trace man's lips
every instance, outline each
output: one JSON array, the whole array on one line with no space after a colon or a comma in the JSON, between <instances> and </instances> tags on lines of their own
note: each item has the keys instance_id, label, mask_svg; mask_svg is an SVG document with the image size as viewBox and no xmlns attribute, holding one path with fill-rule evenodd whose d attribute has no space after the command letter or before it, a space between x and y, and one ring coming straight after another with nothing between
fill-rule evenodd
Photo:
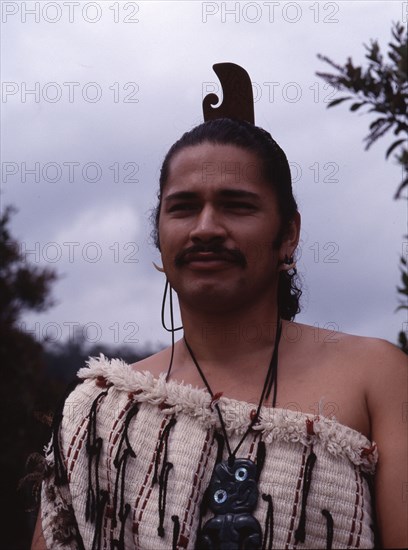
<instances>
[{"instance_id":1,"label":"man's lips","mask_svg":"<svg viewBox=\"0 0 408 550\"><path fill-rule=\"evenodd\" d=\"M184 258L184 263L199 262L211 262L218 261L228 262L232 263L232 262L236 263L236 261L229 256L224 254L216 254L209 252L200 252L202 253L189 254Z\"/></svg>"},{"instance_id":2,"label":"man's lips","mask_svg":"<svg viewBox=\"0 0 408 550\"><path fill-rule=\"evenodd\" d=\"M240 265L241 267L245 267L247 262L242 252L236 249L219 249L221 248L206 249L203 247L196 246L185 250L176 256L175 261L176 268L188 264L193 264L199 266L221 265L227 263L234 263Z\"/></svg>"},{"instance_id":3,"label":"man's lips","mask_svg":"<svg viewBox=\"0 0 408 550\"><path fill-rule=\"evenodd\" d=\"M202 254L197 254L187 257L183 265L194 271L214 271L223 270L230 267L236 266L239 264L224 256L204 253Z\"/></svg>"}]
</instances>

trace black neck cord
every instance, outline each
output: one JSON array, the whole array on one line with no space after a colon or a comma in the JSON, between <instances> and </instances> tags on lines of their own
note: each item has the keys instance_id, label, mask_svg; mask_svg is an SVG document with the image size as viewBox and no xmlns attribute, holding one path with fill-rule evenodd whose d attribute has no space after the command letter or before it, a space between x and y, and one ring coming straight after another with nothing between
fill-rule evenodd
<instances>
[{"instance_id":1,"label":"black neck cord","mask_svg":"<svg viewBox=\"0 0 408 550\"><path fill-rule=\"evenodd\" d=\"M278 350L282 329L282 323L280 319L278 320L275 341L272 357L268 367L260 399L255 415L252 416L251 421L248 427L235 449L232 451L229 441L224 420L218 403L215 403L215 407L220 421L221 427L225 440L229 457L229 462L233 462L235 458L236 454L243 443L254 424L257 422L264 399L269 397L273 384L274 388L274 392L272 406L275 407L277 394L277 378L278 356ZM184 340L187 348L196 367L211 397L214 398L214 395L208 382L196 358L184 335Z\"/></svg>"},{"instance_id":2,"label":"black neck cord","mask_svg":"<svg viewBox=\"0 0 408 550\"><path fill-rule=\"evenodd\" d=\"M161 318L162 325L165 330L171 333L171 355L168 370L166 376L166 383L168 380L173 362L175 345L174 332L183 329L183 326L175 328L174 325L173 300L172 295L172 288L169 283L167 277L162 301ZM170 328L167 327L165 321L165 304L168 290L169 289L170 320L171 326Z\"/></svg>"},{"instance_id":3,"label":"black neck cord","mask_svg":"<svg viewBox=\"0 0 408 550\"><path fill-rule=\"evenodd\" d=\"M168 332L172 332L180 330L184 327L182 326L175 328L174 327L173 301L172 294L172 288L169 283L168 279L166 279L165 287L162 301L161 316L161 320L163 328ZM169 329L166 325L165 320L165 305L167 294L169 288L170 314L171 327Z\"/></svg>"}]
</instances>

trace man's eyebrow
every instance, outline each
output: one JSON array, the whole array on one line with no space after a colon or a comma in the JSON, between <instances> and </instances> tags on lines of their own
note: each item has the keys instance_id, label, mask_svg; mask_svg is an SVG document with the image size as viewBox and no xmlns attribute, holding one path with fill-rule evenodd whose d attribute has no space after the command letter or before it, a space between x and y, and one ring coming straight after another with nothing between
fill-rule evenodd
<instances>
[{"instance_id":1,"label":"man's eyebrow","mask_svg":"<svg viewBox=\"0 0 408 550\"><path fill-rule=\"evenodd\" d=\"M223 198L234 198L238 199L243 198L255 200L262 200L259 194L250 191L239 189L222 189L216 193ZM199 193L195 192L187 191L180 191L171 194L164 198L165 201L178 200L193 200L199 198Z\"/></svg>"},{"instance_id":2,"label":"man's eyebrow","mask_svg":"<svg viewBox=\"0 0 408 550\"><path fill-rule=\"evenodd\" d=\"M165 201L176 200L188 200L197 199L198 197L198 193L186 191L179 191L181 192L176 192L169 195L164 199Z\"/></svg>"},{"instance_id":3,"label":"man's eyebrow","mask_svg":"<svg viewBox=\"0 0 408 550\"><path fill-rule=\"evenodd\" d=\"M250 191L238 189L222 189L219 193L222 197L229 198L245 198L255 200L261 200L261 198L259 194Z\"/></svg>"}]
</instances>

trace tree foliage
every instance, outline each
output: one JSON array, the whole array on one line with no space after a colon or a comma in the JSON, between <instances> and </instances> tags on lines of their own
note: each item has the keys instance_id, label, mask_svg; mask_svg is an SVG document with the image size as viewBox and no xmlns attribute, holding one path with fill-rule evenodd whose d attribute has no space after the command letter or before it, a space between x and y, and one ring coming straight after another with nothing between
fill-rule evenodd
<instances>
[{"instance_id":1,"label":"tree foliage","mask_svg":"<svg viewBox=\"0 0 408 550\"><path fill-rule=\"evenodd\" d=\"M366 67L355 66L350 56L344 66L336 63L326 56L319 54L318 58L332 67L337 73L316 72L316 74L339 91L347 93L349 95L334 99L327 106L332 107L347 101L354 101L350 106L350 111L354 112L363 107L368 108L367 113L375 113L379 115L369 126L369 133L364 139L366 151L378 140L392 130L395 137L385 154L387 160L393 152L395 159L402 169L402 179L394 196L395 200L402 198L402 194L408 185L408 149L407 145L408 123L407 117L408 105L408 37L406 28L398 22L393 24L391 30L392 38L388 45L389 48L386 57L381 51L377 40L371 40L369 45L364 45L368 62ZM398 309L408 310L407 300L408 296L408 277L406 271L407 261L402 255L400 259L401 277L401 285L396 288L401 297ZM408 342L406 333L402 330L398 336L400 346L408 355Z\"/></svg>"},{"instance_id":2,"label":"tree foliage","mask_svg":"<svg viewBox=\"0 0 408 550\"><path fill-rule=\"evenodd\" d=\"M0 323L15 328L18 321L23 313L28 310L40 312L45 310L52 305L49 292L52 284L56 278L56 273L46 268L41 268L27 264L20 251L19 243L11 237L8 227L11 215L16 211L13 207L8 206L0 218Z\"/></svg>"},{"instance_id":3,"label":"tree foliage","mask_svg":"<svg viewBox=\"0 0 408 550\"><path fill-rule=\"evenodd\" d=\"M42 462L40 453L50 437L50 425L55 407L67 384L73 380L77 371L88 357L103 353L108 356L118 356L130 363L152 354L158 350L145 348L136 352L128 346L89 345L85 339L83 330L79 330L71 340L52 344L37 341L32 335L21 330L19 322L23 314L29 311L43 312L53 304L50 294L52 286L57 277L52 270L28 264L21 253L19 242L11 236L9 228L10 220L15 209L9 205L0 217L0 362L2 373L0 388L0 401L2 409L0 417L1 443L0 468L3 474L2 497L3 524L7 527L3 530L0 547L10 550L29 549L36 513L36 505L31 496L40 487ZM31 513L27 514L26 510L31 508ZM28 457L28 467L24 466Z\"/></svg>"},{"instance_id":4,"label":"tree foliage","mask_svg":"<svg viewBox=\"0 0 408 550\"><path fill-rule=\"evenodd\" d=\"M44 345L44 358L46 365L46 372L49 377L67 384L73 380L78 370L85 365L85 361L90 357L98 357L101 353L107 357L119 357L124 361L130 364L145 358L157 352L157 348L147 346L141 349L135 350L134 347L127 345L118 345L112 346L107 344L99 343L90 345L87 341L82 327L78 326L71 337L64 341Z\"/></svg>"},{"instance_id":5,"label":"tree foliage","mask_svg":"<svg viewBox=\"0 0 408 550\"><path fill-rule=\"evenodd\" d=\"M8 206L0 217L0 331L1 335L0 354L1 373L0 400L2 411L0 422L2 436L0 466L3 476L2 496L4 503L2 510L4 523L7 527L2 534L2 542L4 548L27 548L31 530L24 511L24 503L17 491L18 482L24 472L24 462L32 450L41 450L49 431L35 418L39 403L49 404L58 391L51 380L45 379L45 366L42 355L42 346L32 336L18 329L18 322L25 311L43 311L52 304L49 295L51 286L57 276L52 271L27 264L20 251L19 243L11 237L8 227L14 209Z\"/></svg>"},{"instance_id":6,"label":"tree foliage","mask_svg":"<svg viewBox=\"0 0 408 550\"><path fill-rule=\"evenodd\" d=\"M385 59L376 40L371 40L370 45L364 45L367 51L368 66L364 68L354 65L350 57L344 66L339 65L327 57L319 54L318 58L337 70L337 74L317 72L316 74L338 90L348 92L352 94L331 101L327 107L332 107L346 101L354 100L350 107L350 111L356 111L364 106L369 107L367 113L375 112L381 115L369 124L369 133L364 139L367 150L376 141L390 130L398 137L387 150L386 158L399 147L396 159L405 169L402 181L397 190L394 198L400 198L403 190L408 184L408 150L406 141L408 130L407 112L408 108L408 95L407 34L403 24L395 23L392 28L392 35L393 39L389 44L388 63Z\"/></svg>"}]
</instances>

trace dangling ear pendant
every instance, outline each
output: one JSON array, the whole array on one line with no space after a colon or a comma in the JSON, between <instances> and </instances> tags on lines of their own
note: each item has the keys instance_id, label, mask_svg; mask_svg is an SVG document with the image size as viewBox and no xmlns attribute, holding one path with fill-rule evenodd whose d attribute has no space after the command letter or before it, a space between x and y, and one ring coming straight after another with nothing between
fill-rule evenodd
<instances>
[{"instance_id":1,"label":"dangling ear pendant","mask_svg":"<svg viewBox=\"0 0 408 550\"><path fill-rule=\"evenodd\" d=\"M160 266L159 266L154 262L152 262L153 265L156 270L162 273L164 273L164 268Z\"/></svg>"},{"instance_id":2,"label":"dangling ear pendant","mask_svg":"<svg viewBox=\"0 0 408 550\"><path fill-rule=\"evenodd\" d=\"M279 271L288 271L296 268L296 260L295 262L293 256L289 257L286 253L284 260L281 263L279 267Z\"/></svg>"}]
</instances>

